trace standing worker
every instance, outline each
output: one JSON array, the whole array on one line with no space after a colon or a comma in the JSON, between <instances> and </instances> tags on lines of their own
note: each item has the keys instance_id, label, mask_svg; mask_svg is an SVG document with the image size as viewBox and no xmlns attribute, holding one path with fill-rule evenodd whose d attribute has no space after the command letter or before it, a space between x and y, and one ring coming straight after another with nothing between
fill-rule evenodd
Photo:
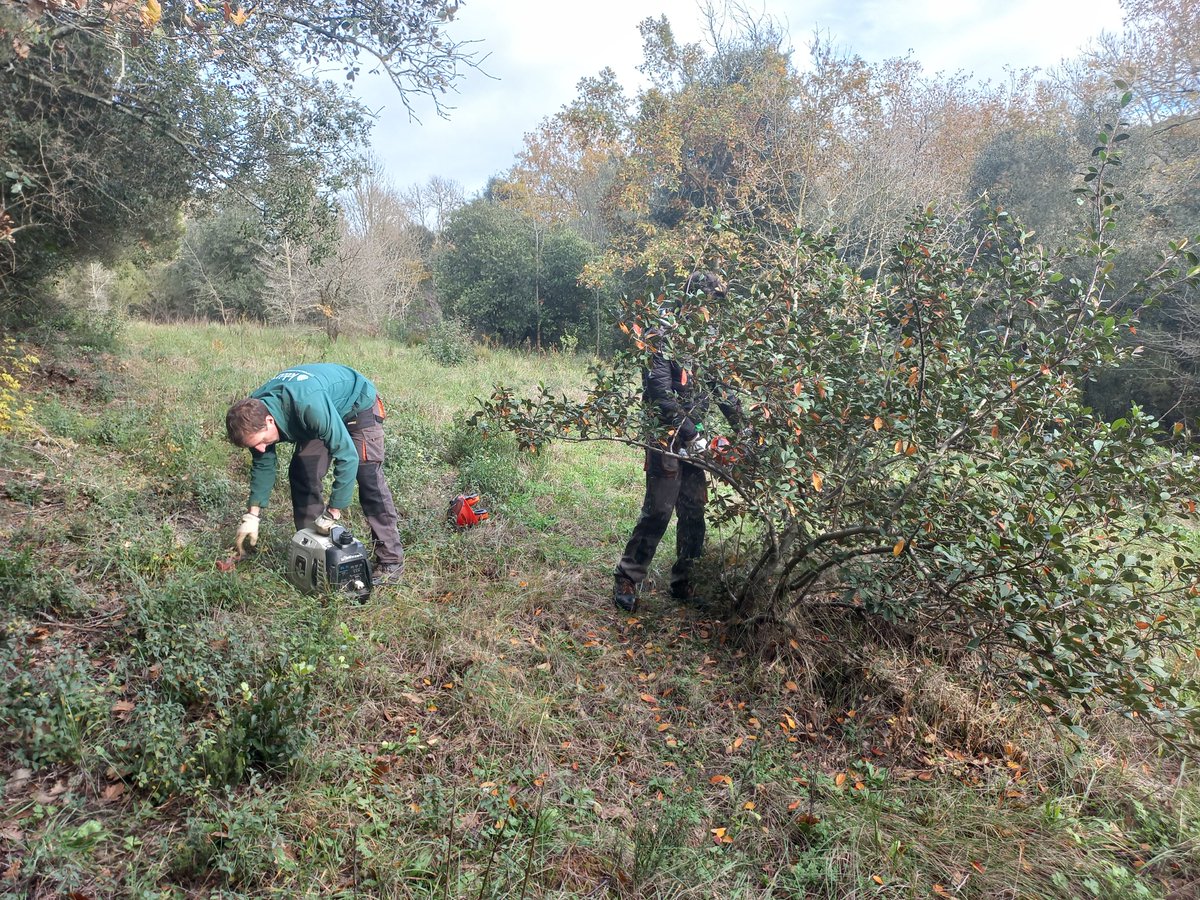
<instances>
[{"instance_id":1,"label":"standing worker","mask_svg":"<svg viewBox=\"0 0 1200 900\"><path fill-rule=\"evenodd\" d=\"M649 368L643 370L643 399L657 409L660 422L671 430L671 440L664 450L647 449L645 462L646 480L645 496L638 521L614 572L613 602L621 611L636 612L639 589L674 510L677 514L677 558L671 570L670 591L674 599L686 602L694 597L694 586L690 579L693 564L702 554L706 527L707 482L704 469L681 458L705 450L700 431L712 390L689 372L686 366L656 350L651 357ZM684 303L700 292L709 298L725 296L725 287L714 273L694 272L686 283ZM727 421L737 430L742 417L738 403L727 400L722 386L718 386L717 403Z\"/></svg>"},{"instance_id":2,"label":"standing worker","mask_svg":"<svg viewBox=\"0 0 1200 900\"><path fill-rule=\"evenodd\" d=\"M319 363L292 367L272 378L247 398L234 403L227 412L226 425L229 442L250 450L253 459L248 506L237 529L236 546L240 553L257 544L261 509L265 506L275 482L277 468L276 443L283 441L297 445L288 470L295 527L299 529L310 526L327 534L349 504L356 480L361 505L374 542L376 563L372 579L377 585L399 582L404 569L404 553L397 529L398 518L393 497L381 470L384 459L383 406L373 383L354 369L337 364ZM321 485L332 461L334 474L328 506L322 500Z\"/></svg>"}]
</instances>

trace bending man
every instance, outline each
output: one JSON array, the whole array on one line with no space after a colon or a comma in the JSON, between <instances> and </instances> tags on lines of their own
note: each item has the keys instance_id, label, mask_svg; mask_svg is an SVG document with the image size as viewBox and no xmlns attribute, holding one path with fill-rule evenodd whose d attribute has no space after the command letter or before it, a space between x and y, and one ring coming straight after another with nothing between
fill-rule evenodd
<instances>
[{"instance_id":1,"label":"bending man","mask_svg":"<svg viewBox=\"0 0 1200 900\"><path fill-rule=\"evenodd\" d=\"M288 470L295 528L311 526L327 531L347 507L357 480L361 505L373 538L376 565L372 578L376 584L398 582L403 572L404 554L397 528L398 519L393 497L381 471L384 459L383 406L373 383L352 368L336 364L321 363L296 366L275 376L245 399L230 406L225 420L230 443L249 449L253 459L248 507L237 530L237 550L245 553L245 543L257 544L261 509L266 504L276 479L277 461L275 445L281 441L297 445ZM332 461L333 483L328 505L322 500L321 485Z\"/></svg>"}]
</instances>

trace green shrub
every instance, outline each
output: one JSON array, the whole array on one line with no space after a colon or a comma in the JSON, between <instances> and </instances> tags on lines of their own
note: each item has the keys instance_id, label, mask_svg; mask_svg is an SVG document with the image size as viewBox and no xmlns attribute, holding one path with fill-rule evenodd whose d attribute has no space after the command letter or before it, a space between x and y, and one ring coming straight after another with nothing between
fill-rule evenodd
<instances>
[{"instance_id":1,"label":"green shrub","mask_svg":"<svg viewBox=\"0 0 1200 900\"><path fill-rule=\"evenodd\" d=\"M15 759L33 768L80 759L86 734L108 717L108 685L97 680L96 670L85 652L45 637L45 630L23 619L13 619L0 628L0 730Z\"/></svg>"},{"instance_id":2,"label":"green shrub","mask_svg":"<svg viewBox=\"0 0 1200 900\"><path fill-rule=\"evenodd\" d=\"M71 341L84 351L114 352L120 348L127 325L127 317L117 309L111 309L101 313L80 313L70 319L68 334Z\"/></svg>"},{"instance_id":3,"label":"green shrub","mask_svg":"<svg viewBox=\"0 0 1200 900\"><path fill-rule=\"evenodd\" d=\"M66 572L56 568L48 568L39 564L40 559L34 548L27 547L17 552L0 552L0 588L10 611L30 613L35 611L52 612L60 615L79 614L91 606L88 599Z\"/></svg>"},{"instance_id":4,"label":"green shrub","mask_svg":"<svg viewBox=\"0 0 1200 900\"><path fill-rule=\"evenodd\" d=\"M389 405L385 431L385 474L394 492L404 492L415 486L414 482L426 482L432 479L439 457L444 453L445 435L413 401L402 400Z\"/></svg>"},{"instance_id":5,"label":"green shrub","mask_svg":"<svg viewBox=\"0 0 1200 900\"><path fill-rule=\"evenodd\" d=\"M519 449L513 435L477 426L466 420L459 420L450 428L445 445L445 461L459 470L459 487L468 492L477 492L490 498L507 498L519 493L542 468L541 457Z\"/></svg>"},{"instance_id":6,"label":"green shrub","mask_svg":"<svg viewBox=\"0 0 1200 900\"><path fill-rule=\"evenodd\" d=\"M455 318L445 318L433 326L424 345L424 350L427 356L439 364L448 367L462 365L472 358L474 349L470 329L463 320Z\"/></svg>"},{"instance_id":7,"label":"green shrub","mask_svg":"<svg viewBox=\"0 0 1200 900\"><path fill-rule=\"evenodd\" d=\"M144 411L131 402L123 402L104 410L92 431L92 439L101 446L124 450L139 450L158 440Z\"/></svg>"},{"instance_id":8,"label":"green shrub","mask_svg":"<svg viewBox=\"0 0 1200 900\"><path fill-rule=\"evenodd\" d=\"M178 698L184 693L149 683L140 692L127 729L112 742L112 756L135 782L158 797L187 793L217 785L236 786L253 770L271 774L285 771L300 758L312 735L312 665L292 663L284 656L254 671L240 673L251 679L221 685L221 690L210 690L205 702L181 703Z\"/></svg>"},{"instance_id":9,"label":"green shrub","mask_svg":"<svg viewBox=\"0 0 1200 900\"><path fill-rule=\"evenodd\" d=\"M172 875L179 880L216 877L222 885L238 889L248 889L269 878L278 867L295 868L295 863L282 853L285 836L279 823L278 808L270 795L254 791L239 793L228 791L221 797L204 797L189 813L184 840L176 848L171 864Z\"/></svg>"},{"instance_id":10,"label":"green shrub","mask_svg":"<svg viewBox=\"0 0 1200 900\"><path fill-rule=\"evenodd\" d=\"M196 477L192 483L191 488L193 498L199 507L203 510L210 513L223 513L227 511L235 497L239 496L231 480L223 475L212 475L205 477Z\"/></svg>"},{"instance_id":11,"label":"green shrub","mask_svg":"<svg viewBox=\"0 0 1200 900\"><path fill-rule=\"evenodd\" d=\"M207 573L147 592L130 604L128 619L133 627L133 653L129 655L126 682L138 687L127 727L112 740L111 753L135 782L159 797L212 785L237 785L251 771L276 772L287 768L300 757L311 736L313 665L297 657L272 636L237 627L236 621L214 618L205 611L237 605L243 600L240 580Z\"/></svg>"},{"instance_id":12,"label":"green shrub","mask_svg":"<svg viewBox=\"0 0 1200 900\"><path fill-rule=\"evenodd\" d=\"M56 398L47 398L40 403L38 410L38 422L51 435L68 438L81 442L92 438L92 424L84 414L76 408L65 405Z\"/></svg>"}]
</instances>

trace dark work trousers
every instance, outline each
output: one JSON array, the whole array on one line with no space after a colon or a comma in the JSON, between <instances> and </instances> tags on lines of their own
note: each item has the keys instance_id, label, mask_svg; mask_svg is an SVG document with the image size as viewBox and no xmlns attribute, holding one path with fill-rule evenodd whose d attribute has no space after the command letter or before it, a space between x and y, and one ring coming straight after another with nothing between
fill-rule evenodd
<instances>
[{"instance_id":1,"label":"dark work trousers","mask_svg":"<svg viewBox=\"0 0 1200 900\"><path fill-rule=\"evenodd\" d=\"M382 565L403 565L404 553L398 532L398 519L393 496L383 475L384 447L384 433L380 418L374 412L383 410L378 402L374 410L346 424L358 451L359 465L357 475L359 498L374 544L375 559ZM297 446L289 468L289 479L295 524L298 529L311 525L326 507L321 492L322 482L331 464L330 453L322 440L311 440Z\"/></svg>"},{"instance_id":2,"label":"dark work trousers","mask_svg":"<svg viewBox=\"0 0 1200 900\"><path fill-rule=\"evenodd\" d=\"M646 491L639 518L615 571L615 576L628 578L635 584L640 584L646 576L648 567L667 528L673 511L677 512L677 556L671 571L670 583L673 593L686 590L693 562L702 554L705 535L705 508L707 500L707 483L704 470L684 461L648 450L646 465Z\"/></svg>"}]
</instances>

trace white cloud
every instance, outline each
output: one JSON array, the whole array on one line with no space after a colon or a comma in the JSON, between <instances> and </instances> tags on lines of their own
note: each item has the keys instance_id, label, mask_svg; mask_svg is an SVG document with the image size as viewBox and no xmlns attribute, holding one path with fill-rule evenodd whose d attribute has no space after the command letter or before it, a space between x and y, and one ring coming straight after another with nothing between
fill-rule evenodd
<instances>
[{"instance_id":1,"label":"white cloud","mask_svg":"<svg viewBox=\"0 0 1200 900\"><path fill-rule=\"evenodd\" d=\"M399 186L422 182L434 174L455 179L471 194L483 189L488 178L509 168L525 134L573 98L578 81L610 65L628 90L636 88L641 54L640 20L666 14L680 40L693 42L702 36L697 0L614 0L550 5L538 0L465 0L452 30L457 40L477 40L485 72L467 71L450 103L450 119L438 119L429 101L415 101L422 124L412 122L390 86L377 78L363 77L357 93L381 113L373 135L373 150ZM1121 19L1118 0L1010 0L1002 5L989 0L928 0L903 3L886 0L760 0L746 4L784 22L800 55L815 29L828 33L838 46L871 61L911 54L930 72L966 71L980 78L1004 79L1004 67L1050 67L1071 56L1103 30L1119 30Z\"/></svg>"}]
</instances>

